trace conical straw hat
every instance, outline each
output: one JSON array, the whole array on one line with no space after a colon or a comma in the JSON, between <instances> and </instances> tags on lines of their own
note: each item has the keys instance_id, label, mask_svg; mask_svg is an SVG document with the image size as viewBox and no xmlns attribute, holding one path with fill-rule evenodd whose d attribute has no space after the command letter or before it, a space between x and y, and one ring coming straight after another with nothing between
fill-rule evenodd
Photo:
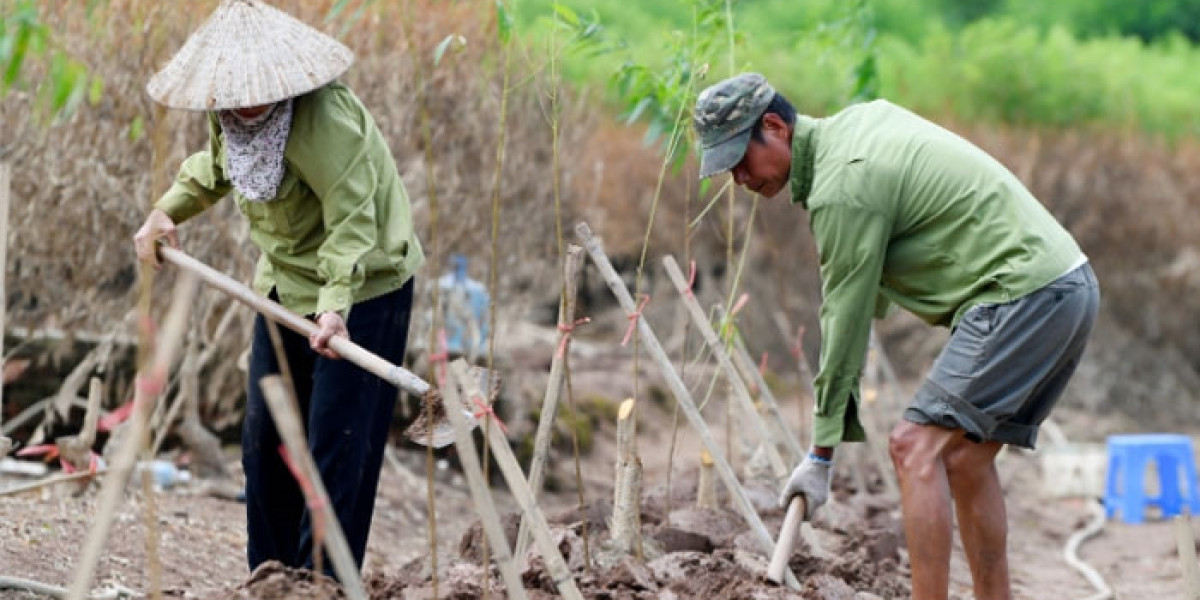
<instances>
[{"instance_id":1,"label":"conical straw hat","mask_svg":"<svg viewBox=\"0 0 1200 600\"><path fill-rule=\"evenodd\" d=\"M328 83L346 71L354 60L353 52L341 43L294 18L258 0L223 0L222 4L196 32L192 34L170 62L149 81L146 89L153 99L172 108L210 111L264 105L300 95Z\"/></svg>"}]
</instances>

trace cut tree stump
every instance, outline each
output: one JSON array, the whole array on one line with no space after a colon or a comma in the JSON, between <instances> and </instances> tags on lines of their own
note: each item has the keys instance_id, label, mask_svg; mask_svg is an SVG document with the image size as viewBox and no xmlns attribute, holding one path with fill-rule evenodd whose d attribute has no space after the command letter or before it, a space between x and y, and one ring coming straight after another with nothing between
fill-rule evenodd
<instances>
[{"instance_id":1,"label":"cut tree stump","mask_svg":"<svg viewBox=\"0 0 1200 600\"><path fill-rule=\"evenodd\" d=\"M617 433L618 457L615 469L614 501L613 506L612 521L610 525L610 549L639 557L643 557L640 514L640 507L642 487L642 463L637 451L636 438L635 401L631 398L624 401L619 408Z\"/></svg>"},{"instance_id":2,"label":"cut tree stump","mask_svg":"<svg viewBox=\"0 0 1200 600\"><path fill-rule=\"evenodd\" d=\"M714 474L714 462L712 456L706 451L701 451L697 490L697 494L696 503L698 508L714 510L717 508L717 503L715 479Z\"/></svg>"}]
</instances>

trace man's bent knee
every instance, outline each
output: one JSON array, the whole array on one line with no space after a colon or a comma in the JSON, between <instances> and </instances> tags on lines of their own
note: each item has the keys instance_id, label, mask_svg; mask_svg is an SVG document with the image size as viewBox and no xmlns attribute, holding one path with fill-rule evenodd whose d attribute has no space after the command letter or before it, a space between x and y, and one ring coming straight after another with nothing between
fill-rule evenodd
<instances>
[{"instance_id":1,"label":"man's bent knee","mask_svg":"<svg viewBox=\"0 0 1200 600\"><path fill-rule=\"evenodd\" d=\"M903 476L927 477L932 474L933 468L941 462L944 449L949 442L953 431L937 426L917 424L902 420L893 429L889 437L889 453L897 472Z\"/></svg>"},{"instance_id":2,"label":"man's bent knee","mask_svg":"<svg viewBox=\"0 0 1200 600\"><path fill-rule=\"evenodd\" d=\"M1003 443L995 442L975 443L965 439L951 445L945 453L944 459L948 475L953 478L961 475L972 476L982 473L992 465L996 455L1002 447Z\"/></svg>"}]
</instances>

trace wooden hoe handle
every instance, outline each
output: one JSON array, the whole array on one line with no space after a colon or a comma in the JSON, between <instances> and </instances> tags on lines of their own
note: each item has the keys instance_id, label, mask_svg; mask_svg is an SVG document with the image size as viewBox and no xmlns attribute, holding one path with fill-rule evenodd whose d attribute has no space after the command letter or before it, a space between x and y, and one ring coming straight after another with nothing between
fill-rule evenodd
<instances>
[{"instance_id":1,"label":"wooden hoe handle","mask_svg":"<svg viewBox=\"0 0 1200 600\"><path fill-rule=\"evenodd\" d=\"M255 310L267 318L305 336L310 336L320 330L316 324L290 311L277 303L254 292L243 284L219 272L181 251L164 245L159 247L159 254L162 259L198 277L204 282ZM390 383L417 396L423 396L430 391L431 385L409 371L385 360L356 344L347 338L336 336L329 340L329 347L344 358Z\"/></svg>"},{"instance_id":2,"label":"wooden hoe handle","mask_svg":"<svg viewBox=\"0 0 1200 600\"><path fill-rule=\"evenodd\" d=\"M788 565L788 561L793 551L802 521L806 512L806 501L802 495L796 495L791 499L774 551L770 560L767 572L768 579L774 583L779 584L783 582Z\"/></svg>"}]
</instances>

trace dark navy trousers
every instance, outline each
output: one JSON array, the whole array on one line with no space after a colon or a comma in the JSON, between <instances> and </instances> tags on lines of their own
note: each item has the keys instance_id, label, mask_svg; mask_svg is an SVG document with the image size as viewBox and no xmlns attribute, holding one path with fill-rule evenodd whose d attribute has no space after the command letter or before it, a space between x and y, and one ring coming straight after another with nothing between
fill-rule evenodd
<instances>
[{"instance_id":1,"label":"dark navy trousers","mask_svg":"<svg viewBox=\"0 0 1200 600\"><path fill-rule=\"evenodd\" d=\"M294 382L310 450L355 559L361 569L370 527L383 455L398 389L346 360L331 360L312 351L306 337L280 327L286 359ZM259 383L262 376L279 373L278 362L262 315L256 319L250 360L246 415L243 430L243 465L247 482L248 561L251 571L264 561L277 560L290 567L313 568L311 521L302 492L279 453L281 441L265 403ZM411 279L399 290L353 305L346 324L351 340L397 366L403 362L413 298L413 283ZM325 572L332 574L331 562L323 555L322 562Z\"/></svg>"}]
</instances>

